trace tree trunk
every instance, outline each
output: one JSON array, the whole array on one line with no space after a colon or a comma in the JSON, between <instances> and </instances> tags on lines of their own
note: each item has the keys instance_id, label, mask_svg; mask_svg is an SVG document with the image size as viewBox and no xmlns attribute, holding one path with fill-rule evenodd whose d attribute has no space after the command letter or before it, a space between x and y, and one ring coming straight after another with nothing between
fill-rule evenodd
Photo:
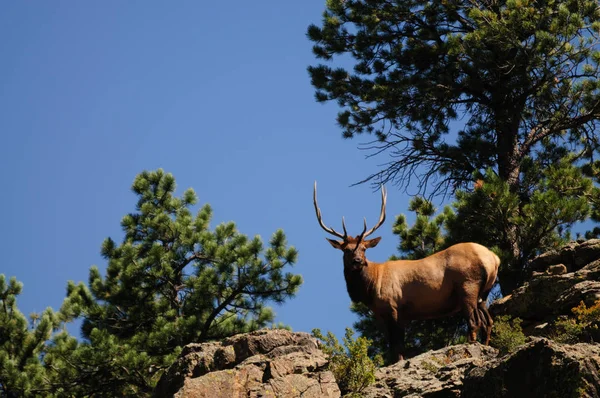
<instances>
[{"instance_id":1,"label":"tree trunk","mask_svg":"<svg viewBox=\"0 0 600 398\"><path fill-rule=\"evenodd\" d=\"M498 172L500 177L508 183L511 193L517 193L520 189L520 148L518 138L518 117L516 122L505 124L498 129ZM522 256L518 226L508 219L503 233L506 239L504 250L509 254L510 258L503 268L500 273L500 279L501 289L503 294L508 294L520 285L522 266L521 262ZM518 214L513 214L509 216L515 216ZM517 208L514 212L518 212Z\"/></svg>"}]
</instances>

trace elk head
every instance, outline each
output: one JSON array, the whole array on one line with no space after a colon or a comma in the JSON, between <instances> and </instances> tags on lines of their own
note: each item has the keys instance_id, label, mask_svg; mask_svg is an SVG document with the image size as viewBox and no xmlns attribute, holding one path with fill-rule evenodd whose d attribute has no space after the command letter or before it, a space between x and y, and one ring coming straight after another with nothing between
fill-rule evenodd
<instances>
[{"instance_id":1,"label":"elk head","mask_svg":"<svg viewBox=\"0 0 600 398\"><path fill-rule=\"evenodd\" d=\"M386 192L384 186L381 187L382 201L379 222L372 228L367 230L366 217L364 220L364 227L362 233L354 237L348 236L345 224L344 216L342 219L343 235L332 228L328 227L323 223L320 209L317 202L317 185L315 180L313 195L313 201L318 221L321 227L327 232L342 240L331 239L327 239L331 245L335 248L343 251L344 267L355 268L367 265L367 260L365 254L366 249L374 247L379 243L381 237L370 239L365 239L381 226L385 220Z\"/></svg>"}]
</instances>

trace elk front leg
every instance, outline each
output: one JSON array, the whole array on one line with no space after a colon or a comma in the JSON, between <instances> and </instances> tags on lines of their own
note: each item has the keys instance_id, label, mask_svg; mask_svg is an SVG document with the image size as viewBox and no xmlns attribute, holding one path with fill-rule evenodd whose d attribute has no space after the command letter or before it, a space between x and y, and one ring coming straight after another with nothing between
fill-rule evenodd
<instances>
[{"instance_id":1,"label":"elk front leg","mask_svg":"<svg viewBox=\"0 0 600 398\"><path fill-rule=\"evenodd\" d=\"M405 336L405 329L404 325L396 321L390 320L387 324L387 336L390 352L390 357L393 364L399 361L403 360L403 356Z\"/></svg>"},{"instance_id":2,"label":"elk front leg","mask_svg":"<svg viewBox=\"0 0 600 398\"><path fill-rule=\"evenodd\" d=\"M404 324L400 321L398 321L397 317L391 313L386 316L376 316L376 320L388 343L389 351L389 357L392 363L395 363L403 359L402 354L404 350L405 330Z\"/></svg>"}]
</instances>

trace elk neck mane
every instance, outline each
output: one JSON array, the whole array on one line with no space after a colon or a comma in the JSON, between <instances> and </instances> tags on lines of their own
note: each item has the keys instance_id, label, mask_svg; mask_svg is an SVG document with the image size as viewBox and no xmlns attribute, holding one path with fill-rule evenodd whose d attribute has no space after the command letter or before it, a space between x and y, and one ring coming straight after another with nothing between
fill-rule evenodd
<instances>
[{"instance_id":1,"label":"elk neck mane","mask_svg":"<svg viewBox=\"0 0 600 398\"><path fill-rule=\"evenodd\" d=\"M368 262L367 266L354 267L344 266L344 274L348 293L352 301L356 303L362 303L368 306L371 305L376 294L376 279L375 268L377 264Z\"/></svg>"}]
</instances>

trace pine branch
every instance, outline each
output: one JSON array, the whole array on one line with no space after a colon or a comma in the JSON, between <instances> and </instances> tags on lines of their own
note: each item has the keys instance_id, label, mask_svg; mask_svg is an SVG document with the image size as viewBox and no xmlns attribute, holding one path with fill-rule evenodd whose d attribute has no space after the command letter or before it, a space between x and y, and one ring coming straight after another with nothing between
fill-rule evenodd
<instances>
[{"instance_id":1,"label":"pine branch","mask_svg":"<svg viewBox=\"0 0 600 398\"><path fill-rule=\"evenodd\" d=\"M212 323L215 319L235 298L238 295L242 292L245 286L242 286L235 290L224 300L215 308L213 310L204 323L204 325L201 330L199 337L199 341L206 341L206 337L208 334Z\"/></svg>"}]
</instances>

